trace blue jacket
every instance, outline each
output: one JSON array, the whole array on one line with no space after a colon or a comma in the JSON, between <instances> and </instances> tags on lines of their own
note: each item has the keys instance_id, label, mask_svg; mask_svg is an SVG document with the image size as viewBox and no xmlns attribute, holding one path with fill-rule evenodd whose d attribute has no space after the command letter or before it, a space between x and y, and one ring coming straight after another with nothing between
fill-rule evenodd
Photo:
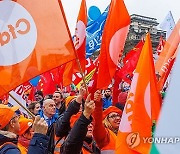
<instances>
[{"instance_id":1,"label":"blue jacket","mask_svg":"<svg viewBox=\"0 0 180 154\"><path fill-rule=\"evenodd\" d=\"M46 121L48 125L48 127L50 127L52 123L53 125L54 121L55 123L58 118L60 116L56 113L52 116L54 117L50 117L52 118L48 120L46 119L45 119L43 111L41 110L40 109L39 114L42 119L43 117Z\"/></svg>"},{"instance_id":2,"label":"blue jacket","mask_svg":"<svg viewBox=\"0 0 180 154\"><path fill-rule=\"evenodd\" d=\"M103 99L102 97L103 103L103 109L106 109L110 106L112 106L112 97L109 97L108 100L105 96Z\"/></svg>"},{"instance_id":3,"label":"blue jacket","mask_svg":"<svg viewBox=\"0 0 180 154\"><path fill-rule=\"evenodd\" d=\"M36 132L30 142L30 144L28 150L28 154L46 154L47 152L47 147L49 139L46 135L41 134L37 133ZM11 132L6 132L6 134L1 133L6 131L0 131L0 154L21 154L21 153L17 146L16 145L18 140L16 139L18 138L10 138L8 135L8 133L11 134L9 133ZM5 144L6 143L8 144Z\"/></svg>"}]
</instances>

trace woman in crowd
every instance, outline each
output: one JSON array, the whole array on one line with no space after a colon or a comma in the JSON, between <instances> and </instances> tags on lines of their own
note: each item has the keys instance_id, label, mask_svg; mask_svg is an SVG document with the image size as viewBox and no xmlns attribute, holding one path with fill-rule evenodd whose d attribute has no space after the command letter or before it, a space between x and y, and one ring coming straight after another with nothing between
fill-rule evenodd
<instances>
[{"instance_id":1,"label":"woman in crowd","mask_svg":"<svg viewBox=\"0 0 180 154\"><path fill-rule=\"evenodd\" d=\"M40 102L35 101L33 102L30 104L29 103L28 109L35 115L37 115L39 111L40 110L41 110L40 106Z\"/></svg>"},{"instance_id":2,"label":"woman in crowd","mask_svg":"<svg viewBox=\"0 0 180 154\"><path fill-rule=\"evenodd\" d=\"M115 150L115 146L117 135L118 130L119 126L121 120L122 112L121 110L114 106L111 106L107 108L107 109L103 111L102 95L100 90L99 90L95 92L94 97L95 105L95 109L93 113L93 115L95 122L93 134L96 142L98 146L101 150L101 154L102 153L114 154Z\"/></svg>"}]
</instances>

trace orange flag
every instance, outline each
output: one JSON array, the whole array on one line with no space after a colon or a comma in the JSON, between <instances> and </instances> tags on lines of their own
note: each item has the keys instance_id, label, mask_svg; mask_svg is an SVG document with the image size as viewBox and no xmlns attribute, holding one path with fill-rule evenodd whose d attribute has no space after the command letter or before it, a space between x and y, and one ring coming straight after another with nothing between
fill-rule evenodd
<instances>
[{"instance_id":1,"label":"orange flag","mask_svg":"<svg viewBox=\"0 0 180 154\"><path fill-rule=\"evenodd\" d=\"M26 81L42 73L74 59L75 59L73 44L70 37L69 32L62 7L61 1L37 0L18 0L14 1L1 1L0 14L2 22L0 26L0 96Z\"/></svg>"},{"instance_id":2,"label":"orange flag","mask_svg":"<svg viewBox=\"0 0 180 154\"><path fill-rule=\"evenodd\" d=\"M82 0L81 4L77 21L76 25L75 34L73 38L74 45L76 52L77 58L78 58L83 72L85 71L85 67L86 61L85 57L86 53L85 51L86 39L86 34L87 18L87 14L86 1L84 0ZM63 80L63 85L66 86L72 83L72 77L73 73L78 72L80 72L79 67L76 61L75 60L69 63L72 63L70 64L66 64L65 71L63 75L66 79Z\"/></svg>"},{"instance_id":3,"label":"orange flag","mask_svg":"<svg viewBox=\"0 0 180 154\"><path fill-rule=\"evenodd\" d=\"M78 58L80 62L83 73L85 69L86 60L85 58L86 52L85 53L86 44L86 34L87 18L87 14L86 1L84 0L82 0L79 13L76 25L75 34L75 35L73 39L74 44ZM74 68L75 69L79 72L79 69L76 62Z\"/></svg>"},{"instance_id":4,"label":"orange flag","mask_svg":"<svg viewBox=\"0 0 180 154\"><path fill-rule=\"evenodd\" d=\"M157 83L155 75L154 63L153 62L152 47L150 39L150 34L147 34L145 43L141 52L141 54L137 65L135 71L131 85L131 89L130 89L125 107L123 113L119 129L118 136L116 144L116 153L118 154L133 153L137 153L148 154L151 146L148 142L143 142L148 138L146 137L151 137L151 133L152 123L153 120L157 120L160 108L160 96L157 90Z\"/></svg>"},{"instance_id":5,"label":"orange flag","mask_svg":"<svg viewBox=\"0 0 180 154\"><path fill-rule=\"evenodd\" d=\"M165 45L155 65L156 74L157 73L158 73L160 77L158 83L158 89L161 90L170 72L178 51L177 48L180 41L180 20L179 20L172 32L165 44Z\"/></svg>"},{"instance_id":6,"label":"orange flag","mask_svg":"<svg viewBox=\"0 0 180 154\"><path fill-rule=\"evenodd\" d=\"M130 22L130 17L127 10L123 0L112 0L110 6L108 16L105 25L103 33L102 38L101 48L99 58L99 70L98 74L97 87L98 89L102 89L107 88L111 81L115 73L119 58L121 56L124 46L128 31Z\"/></svg>"}]
</instances>

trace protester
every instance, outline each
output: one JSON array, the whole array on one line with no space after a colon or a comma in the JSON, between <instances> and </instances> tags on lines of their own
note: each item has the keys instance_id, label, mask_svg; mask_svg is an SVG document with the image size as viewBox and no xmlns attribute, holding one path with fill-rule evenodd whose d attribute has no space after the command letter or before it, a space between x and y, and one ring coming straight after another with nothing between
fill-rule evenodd
<instances>
[{"instance_id":1,"label":"protester","mask_svg":"<svg viewBox=\"0 0 180 154\"><path fill-rule=\"evenodd\" d=\"M60 137L61 138L67 136L70 130L71 130L70 123L70 118L73 117L71 116L76 114L80 111L80 107L82 112L82 104L84 103L83 98L86 92L85 88L81 86L80 89L80 91L78 95L76 96L69 96L67 97L65 102L66 102L65 104L67 109L61 117L59 118L58 119L56 123L56 136Z\"/></svg>"},{"instance_id":2,"label":"protester","mask_svg":"<svg viewBox=\"0 0 180 154\"><path fill-rule=\"evenodd\" d=\"M121 110L114 106L110 106L110 107L103 111L102 108L103 103L102 102L102 95L100 90L99 90L95 92L94 97L95 105L95 109L93 115L95 122L93 134L96 142L102 153L103 152L114 153L115 149L115 146L117 135L118 130L121 118L122 112Z\"/></svg>"},{"instance_id":3,"label":"protester","mask_svg":"<svg viewBox=\"0 0 180 154\"><path fill-rule=\"evenodd\" d=\"M39 102L40 102L41 108L43 105L43 99L44 101L43 92L39 90L35 92L34 97L35 95L35 100Z\"/></svg>"},{"instance_id":4,"label":"protester","mask_svg":"<svg viewBox=\"0 0 180 154\"><path fill-rule=\"evenodd\" d=\"M28 119L22 116L20 116L19 120L20 128L18 142L18 147L20 150L22 154L27 154L29 145L34 133L32 128L33 122L33 120L32 119Z\"/></svg>"},{"instance_id":5,"label":"protester","mask_svg":"<svg viewBox=\"0 0 180 154\"><path fill-rule=\"evenodd\" d=\"M35 115L37 115L40 110L41 110L40 106L40 102L35 101L33 102L30 104L29 104L28 108L31 112L32 113Z\"/></svg>"},{"instance_id":6,"label":"protester","mask_svg":"<svg viewBox=\"0 0 180 154\"><path fill-rule=\"evenodd\" d=\"M112 92L110 88L109 88L107 89L106 89L104 94L103 101L103 109L105 109L109 107L110 106L112 106Z\"/></svg>"},{"instance_id":7,"label":"protester","mask_svg":"<svg viewBox=\"0 0 180 154\"><path fill-rule=\"evenodd\" d=\"M60 115L65 111L65 104L63 96L61 92L59 91L55 91L53 95L53 98L52 98L56 104L56 112L59 116Z\"/></svg>"},{"instance_id":8,"label":"protester","mask_svg":"<svg viewBox=\"0 0 180 154\"><path fill-rule=\"evenodd\" d=\"M17 137L19 133L20 129L19 120L18 122L19 117L17 116L15 112L15 111L19 108L15 106L11 108L5 105L0 104L0 153L5 154L20 154L20 150L19 149L17 146ZM30 142L28 150L28 154L46 154L47 152L47 144L49 140L47 136L45 135L48 127L46 123L43 119L38 116L34 118L36 119L35 120L33 126L34 130L34 134L33 137Z\"/></svg>"},{"instance_id":9,"label":"protester","mask_svg":"<svg viewBox=\"0 0 180 154\"><path fill-rule=\"evenodd\" d=\"M83 153L81 154L92 153L96 153L96 154L100 153L100 151L96 146L94 141L93 140L92 136L93 126L92 121L93 119L91 115L94 110L95 106L94 101L90 101L90 95L88 95L87 99L86 99L84 111L81 113L78 119L75 123L68 135L65 141L61 147L61 154L69 154L73 153L74 154L78 154ZM69 107L71 107L70 105Z\"/></svg>"},{"instance_id":10,"label":"protester","mask_svg":"<svg viewBox=\"0 0 180 154\"><path fill-rule=\"evenodd\" d=\"M56 106L55 102L51 99L48 99L44 100L43 104L43 108L44 109L40 110L39 114L41 118L44 118L48 125L49 128L54 122L55 122L58 117L59 116L55 114L56 112Z\"/></svg>"}]
</instances>

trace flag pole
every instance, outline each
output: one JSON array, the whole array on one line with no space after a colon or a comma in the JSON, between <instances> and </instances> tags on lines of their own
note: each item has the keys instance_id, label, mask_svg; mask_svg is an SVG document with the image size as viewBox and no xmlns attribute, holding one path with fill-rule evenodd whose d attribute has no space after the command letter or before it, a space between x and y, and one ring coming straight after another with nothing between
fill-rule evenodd
<instances>
[{"instance_id":1,"label":"flag pole","mask_svg":"<svg viewBox=\"0 0 180 154\"><path fill-rule=\"evenodd\" d=\"M17 104L23 108L31 117L35 119L35 115L32 113L25 107L11 94L9 93L10 96L15 100Z\"/></svg>"},{"instance_id":2,"label":"flag pole","mask_svg":"<svg viewBox=\"0 0 180 154\"><path fill-rule=\"evenodd\" d=\"M76 51L74 45L72 41L72 38L70 41L73 47L75 53L76 61L77 64L81 75L82 77L83 82L86 90L86 93L89 94L87 85L86 84L85 77L83 73L81 65ZM66 27L67 27L68 34L71 39L71 35L70 32L66 18L62 4L60 0L59 0L59 4L62 11L62 15L64 19Z\"/></svg>"}]
</instances>

